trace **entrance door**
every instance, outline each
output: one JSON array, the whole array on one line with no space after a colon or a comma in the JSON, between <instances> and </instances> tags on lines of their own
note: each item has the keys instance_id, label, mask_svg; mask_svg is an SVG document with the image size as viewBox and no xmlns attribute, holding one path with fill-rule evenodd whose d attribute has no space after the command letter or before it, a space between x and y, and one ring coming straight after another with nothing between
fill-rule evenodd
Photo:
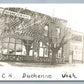
<instances>
[{"instance_id":1,"label":"entrance door","mask_svg":"<svg viewBox=\"0 0 84 84\"><path fill-rule=\"evenodd\" d=\"M81 63L82 61L82 50L74 50L73 55L73 62L76 63Z\"/></svg>"}]
</instances>

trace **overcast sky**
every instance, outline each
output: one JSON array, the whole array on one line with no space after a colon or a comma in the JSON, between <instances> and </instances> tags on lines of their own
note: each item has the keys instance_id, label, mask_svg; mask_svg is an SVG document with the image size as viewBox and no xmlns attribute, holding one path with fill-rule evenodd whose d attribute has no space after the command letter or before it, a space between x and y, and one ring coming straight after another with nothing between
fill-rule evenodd
<instances>
[{"instance_id":1,"label":"overcast sky","mask_svg":"<svg viewBox=\"0 0 84 84\"><path fill-rule=\"evenodd\" d=\"M35 11L46 14L52 16L67 20L68 22L68 26L75 30L82 32L84 32L84 4L0 4L1 7L20 7L29 9Z\"/></svg>"}]
</instances>

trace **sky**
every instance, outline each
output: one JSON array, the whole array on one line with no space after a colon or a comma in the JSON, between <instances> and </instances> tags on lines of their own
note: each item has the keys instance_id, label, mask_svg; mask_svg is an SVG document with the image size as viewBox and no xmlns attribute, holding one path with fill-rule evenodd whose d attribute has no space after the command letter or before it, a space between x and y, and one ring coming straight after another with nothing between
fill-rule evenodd
<instances>
[{"instance_id":1,"label":"sky","mask_svg":"<svg viewBox=\"0 0 84 84\"><path fill-rule=\"evenodd\" d=\"M30 9L30 10L39 12L45 14L50 15L50 16L59 18L67 20L68 22L67 26L73 29L74 30L82 32L84 32L84 4L50 4L46 3L48 4L0 4L0 7L20 7Z\"/></svg>"}]
</instances>

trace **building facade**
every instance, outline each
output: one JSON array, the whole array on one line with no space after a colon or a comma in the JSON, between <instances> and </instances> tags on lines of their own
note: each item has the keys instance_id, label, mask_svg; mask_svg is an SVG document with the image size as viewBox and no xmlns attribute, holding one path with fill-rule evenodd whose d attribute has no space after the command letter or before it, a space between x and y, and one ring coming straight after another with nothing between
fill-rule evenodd
<instances>
[{"instance_id":1,"label":"building facade","mask_svg":"<svg viewBox=\"0 0 84 84\"><path fill-rule=\"evenodd\" d=\"M82 63L84 58L84 53L83 55L84 49L83 50L84 46L84 41L83 37L84 39L84 34L81 32L76 31L72 30L71 31L71 35L72 33L71 39L65 46L65 50L64 48L65 52L66 53L64 53L66 58L65 59L66 62L71 63L80 63L78 62Z\"/></svg>"},{"instance_id":2,"label":"building facade","mask_svg":"<svg viewBox=\"0 0 84 84\"><path fill-rule=\"evenodd\" d=\"M46 62L50 63L52 59L53 55L53 50L56 49L57 46L58 48L58 51L54 54L54 58L56 63L67 63L83 62L84 56L83 58L84 50L83 52L84 46L84 34L80 32L75 31L66 27L67 23L67 21L62 19L56 18L55 17L53 18L47 15L46 15L32 11L28 10L26 10L18 8L6 8L3 14L4 14L0 19L0 28L1 26L0 33L1 34L0 41L0 60L20 61L35 62L42 62L42 63ZM68 39L67 43L63 44L64 40L64 39ZM17 12L20 10L21 10L19 15L19 12L17 17L17 13ZM62 45L59 48L58 46ZM69 36L70 34L72 36ZM70 37L72 38L69 39L69 38ZM0 14L2 13L1 11ZM14 16L15 14L16 16Z\"/></svg>"}]
</instances>

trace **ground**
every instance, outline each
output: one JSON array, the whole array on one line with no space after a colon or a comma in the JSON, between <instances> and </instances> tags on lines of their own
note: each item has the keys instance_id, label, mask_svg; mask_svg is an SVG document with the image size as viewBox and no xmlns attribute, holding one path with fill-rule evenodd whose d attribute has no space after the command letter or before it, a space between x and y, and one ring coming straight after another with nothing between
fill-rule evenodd
<instances>
[{"instance_id":1,"label":"ground","mask_svg":"<svg viewBox=\"0 0 84 84\"><path fill-rule=\"evenodd\" d=\"M0 80L56 80L54 81L59 80L84 80L83 71L84 73L84 64L80 63L81 64L60 64L52 65L41 63L31 63L15 62L0 62ZM44 75L44 77L36 77L37 74L37 76L40 75ZM46 77L47 74L47 76L51 75L51 76L50 78ZM67 76L63 78L63 77L66 73ZM12 77L8 75L12 74ZM30 76L32 75L36 76L34 77ZM24 76L23 78L23 74L25 74ZM73 75L74 73L75 77ZM31 77L26 77L29 76Z\"/></svg>"}]
</instances>

